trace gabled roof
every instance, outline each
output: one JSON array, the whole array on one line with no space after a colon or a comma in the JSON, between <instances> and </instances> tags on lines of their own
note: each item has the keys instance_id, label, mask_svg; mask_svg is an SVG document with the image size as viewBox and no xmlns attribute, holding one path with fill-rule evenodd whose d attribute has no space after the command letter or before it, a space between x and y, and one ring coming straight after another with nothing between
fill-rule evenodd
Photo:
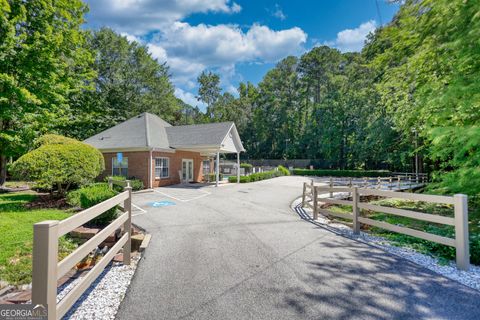
<instances>
[{"instance_id":1,"label":"gabled roof","mask_svg":"<svg viewBox=\"0 0 480 320\"><path fill-rule=\"evenodd\" d=\"M222 122L220 123L213 123L193 125L174 126L167 128L167 133L170 144L170 146L175 148L189 146L210 146L221 145L226 135L234 124L233 122Z\"/></svg>"},{"instance_id":2,"label":"gabled roof","mask_svg":"<svg viewBox=\"0 0 480 320\"><path fill-rule=\"evenodd\" d=\"M166 129L167 127L171 127L171 125L157 116L149 113L143 113L117 125L87 139L83 141L101 150L110 149L147 149L151 148L166 149L170 149Z\"/></svg>"},{"instance_id":3,"label":"gabled roof","mask_svg":"<svg viewBox=\"0 0 480 320\"><path fill-rule=\"evenodd\" d=\"M234 123L232 122L213 123L196 125L172 126L157 116L149 113L143 113L138 116L132 118L100 133L85 140L85 142L95 147L100 150L151 150L155 149L166 150L180 149L187 150L192 150L206 153L218 150L225 152L235 152L244 151L244 149Z\"/></svg>"}]
</instances>

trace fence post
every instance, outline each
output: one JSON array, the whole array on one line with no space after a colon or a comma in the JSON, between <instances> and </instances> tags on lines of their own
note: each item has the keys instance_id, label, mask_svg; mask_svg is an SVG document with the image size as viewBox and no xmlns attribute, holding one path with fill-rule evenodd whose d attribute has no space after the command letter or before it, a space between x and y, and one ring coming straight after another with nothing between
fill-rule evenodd
<instances>
[{"instance_id":1,"label":"fence post","mask_svg":"<svg viewBox=\"0 0 480 320\"><path fill-rule=\"evenodd\" d=\"M359 215L359 210L358 206L359 198L358 189L357 187L353 187L353 193L352 191L353 197L352 199L353 201L352 211L353 215L353 230L354 234L359 234L359 232L360 228L358 219Z\"/></svg>"},{"instance_id":2,"label":"fence post","mask_svg":"<svg viewBox=\"0 0 480 320\"><path fill-rule=\"evenodd\" d=\"M381 179L379 176L377 179L377 189L380 189L381 185Z\"/></svg>"},{"instance_id":3,"label":"fence post","mask_svg":"<svg viewBox=\"0 0 480 320\"><path fill-rule=\"evenodd\" d=\"M349 186L348 184L349 188L352 188L352 177L350 177L349 180ZM352 195L351 191L350 193L349 191L349 197L353 196Z\"/></svg>"},{"instance_id":4,"label":"fence post","mask_svg":"<svg viewBox=\"0 0 480 320\"><path fill-rule=\"evenodd\" d=\"M301 207L304 207L305 205L306 188L307 183L305 182L304 181L303 187L302 202Z\"/></svg>"},{"instance_id":5,"label":"fence post","mask_svg":"<svg viewBox=\"0 0 480 320\"><path fill-rule=\"evenodd\" d=\"M389 190L392 190L392 177L389 177Z\"/></svg>"},{"instance_id":6,"label":"fence post","mask_svg":"<svg viewBox=\"0 0 480 320\"><path fill-rule=\"evenodd\" d=\"M368 181L367 177L364 177L364 188L367 188L368 186Z\"/></svg>"},{"instance_id":7,"label":"fence post","mask_svg":"<svg viewBox=\"0 0 480 320\"><path fill-rule=\"evenodd\" d=\"M34 224L32 271L32 304L36 305L41 304L48 307L48 320L52 320L57 318L56 312L57 302L56 304L57 292L57 273L58 251L58 221L45 221Z\"/></svg>"},{"instance_id":8,"label":"fence post","mask_svg":"<svg viewBox=\"0 0 480 320\"><path fill-rule=\"evenodd\" d=\"M108 185L111 190L113 187L113 182L111 177L109 177L108 180Z\"/></svg>"},{"instance_id":9,"label":"fence post","mask_svg":"<svg viewBox=\"0 0 480 320\"><path fill-rule=\"evenodd\" d=\"M123 190L128 191L128 197L124 202L124 210L128 212L128 219L125 221L124 226L124 232L128 232L128 239L123 248L123 261L124 265L130 265L131 259L131 227L132 207L131 202L132 196L132 189L129 185Z\"/></svg>"},{"instance_id":10,"label":"fence post","mask_svg":"<svg viewBox=\"0 0 480 320\"><path fill-rule=\"evenodd\" d=\"M313 187L312 191L313 197L313 219L316 220L317 220L318 216L318 201L317 197L318 193L317 191L317 187Z\"/></svg>"},{"instance_id":11,"label":"fence post","mask_svg":"<svg viewBox=\"0 0 480 320\"><path fill-rule=\"evenodd\" d=\"M461 270L468 270L470 264L469 241L468 218L468 197L463 194L455 194L454 197L455 240L456 254L456 260L457 268Z\"/></svg>"},{"instance_id":12,"label":"fence post","mask_svg":"<svg viewBox=\"0 0 480 320\"><path fill-rule=\"evenodd\" d=\"M333 187L333 179L334 178L330 177L330 181L329 185L330 189L329 197L332 198L333 198L333 193L332 189Z\"/></svg>"},{"instance_id":13,"label":"fence post","mask_svg":"<svg viewBox=\"0 0 480 320\"><path fill-rule=\"evenodd\" d=\"M398 188L400 192L401 189L401 177L399 176L397 176L398 184Z\"/></svg>"}]
</instances>

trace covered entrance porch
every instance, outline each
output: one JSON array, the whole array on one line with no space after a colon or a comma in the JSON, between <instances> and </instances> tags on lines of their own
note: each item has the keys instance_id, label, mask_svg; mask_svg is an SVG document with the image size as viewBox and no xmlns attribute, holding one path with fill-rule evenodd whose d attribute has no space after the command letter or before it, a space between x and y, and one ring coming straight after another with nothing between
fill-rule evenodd
<instances>
[{"instance_id":1,"label":"covered entrance porch","mask_svg":"<svg viewBox=\"0 0 480 320\"><path fill-rule=\"evenodd\" d=\"M232 122L231 125L227 132L222 134L223 138L222 140L216 140L221 142L217 144L206 145L184 146L178 149L185 151L198 152L204 159L208 159L213 164L215 179L215 186L218 187L220 180L220 154L236 154L236 164L237 184L240 180L240 153L245 151L235 126ZM189 161L182 162L182 178L188 179ZM212 172L210 165L209 174Z\"/></svg>"}]
</instances>

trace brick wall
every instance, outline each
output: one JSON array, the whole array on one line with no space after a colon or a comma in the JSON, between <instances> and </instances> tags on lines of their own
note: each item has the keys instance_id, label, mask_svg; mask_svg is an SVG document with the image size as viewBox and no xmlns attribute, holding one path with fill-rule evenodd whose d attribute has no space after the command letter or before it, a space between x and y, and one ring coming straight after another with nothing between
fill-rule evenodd
<instances>
[{"instance_id":1,"label":"brick wall","mask_svg":"<svg viewBox=\"0 0 480 320\"><path fill-rule=\"evenodd\" d=\"M153 180L152 186L155 187L181 183L178 171L182 169L182 159L192 159L194 163L194 182L201 182L203 177L202 172L202 158L200 154L196 152L180 151L177 150L175 153L161 152L152 152L152 164L151 173ZM128 176L137 178L143 181L145 188L149 188L148 177L148 171L149 151L142 151L140 152L123 152L123 157L128 159ZM154 178L155 166L154 157L166 157L170 159L169 178ZM117 152L113 153L103 153L105 161L105 171L100 175L98 179L103 181L104 178L112 174L112 158L116 156Z\"/></svg>"},{"instance_id":2,"label":"brick wall","mask_svg":"<svg viewBox=\"0 0 480 320\"><path fill-rule=\"evenodd\" d=\"M149 151L143 151L141 152L123 152L123 157L128 159L128 176L137 178L143 181L145 187L148 187L148 173L147 169L148 167L148 163ZM112 175L112 158L116 157L117 153L103 153L105 161L105 170L99 178L103 180L106 176Z\"/></svg>"},{"instance_id":3,"label":"brick wall","mask_svg":"<svg viewBox=\"0 0 480 320\"><path fill-rule=\"evenodd\" d=\"M170 159L169 174L169 178L154 178L153 183L153 187L163 186L168 185L181 183L180 182L179 170L182 170L182 159L192 159L194 164L194 182L202 182L202 158L200 154L201 153L193 152L175 150L177 151L175 153L155 152L152 153L153 158L160 157L166 157ZM152 164L152 176L154 176L155 161L153 159Z\"/></svg>"}]
</instances>

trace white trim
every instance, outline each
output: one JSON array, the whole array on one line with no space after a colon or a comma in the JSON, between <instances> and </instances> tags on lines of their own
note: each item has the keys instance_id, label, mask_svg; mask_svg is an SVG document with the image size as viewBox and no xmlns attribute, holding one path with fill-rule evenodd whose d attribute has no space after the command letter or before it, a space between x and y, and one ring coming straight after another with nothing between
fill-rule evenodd
<instances>
[{"instance_id":1,"label":"white trim","mask_svg":"<svg viewBox=\"0 0 480 320\"><path fill-rule=\"evenodd\" d=\"M170 157L166 157L162 156L160 157L155 157L154 160L155 160L154 167L154 179L161 179L159 180L165 179L169 179L170 177ZM156 161L158 159L166 159L167 161L168 176L164 177L161 176L163 167L161 166L157 166ZM161 172L160 171L160 176L157 177L156 174L156 169L159 168Z\"/></svg>"},{"instance_id":2,"label":"white trim","mask_svg":"<svg viewBox=\"0 0 480 320\"><path fill-rule=\"evenodd\" d=\"M244 152L245 150L244 148L237 130L236 127L235 123L233 123L227 132L227 133L222 141L221 146L221 148L224 147L225 140L228 138L230 138L230 134L232 134L232 140L236 141L240 147L240 150L235 151L238 152ZM235 128L235 134L232 133L232 129ZM230 153L234 153L236 152L232 152Z\"/></svg>"},{"instance_id":3,"label":"white trim","mask_svg":"<svg viewBox=\"0 0 480 320\"><path fill-rule=\"evenodd\" d=\"M188 178L186 173L185 175L187 182L190 182L195 180L195 174L194 159L188 158L182 158L182 164L181 168L182 174L181 180L183 180L183 162L186 161L191 162L192 164L192 176L190 181ZM188 163L186 167L187 169L187 174L188 172Z\"/></svg>"},{"instance_id":4,"label":"white trim","mask_svg":"<svg viewBox=\"0 0 480 320\"><path fill-rule=\"evenodd\" d=\"M175 153L175 149L167 148L160 148L140 147L120 147L116 148L110 148L100 149L96 148L101 152L104 153L125 152L134 152L149 151Z\"/></svg>"},{"instance_id":5,"label":"white trim","mask_svg":"<svg viewBox=\"0 0 480 320\"><path fill-rule=\"evenodd\" d=\"M116 154L115 156L112 156L111 161L112 162L111 165L111 176L114 176L113 169L114 171L114 159L118 159L117 158ZM128 166L128 162L127 162L127 168L126 166L127 172L127 176L125 177L128 177L128 172L129 168ZM128 158L129 157L123 157L123 159L127 159L127 161L128 161ZM122 166L121 168L123 168Z\"/></svg>"}]
</instances>

